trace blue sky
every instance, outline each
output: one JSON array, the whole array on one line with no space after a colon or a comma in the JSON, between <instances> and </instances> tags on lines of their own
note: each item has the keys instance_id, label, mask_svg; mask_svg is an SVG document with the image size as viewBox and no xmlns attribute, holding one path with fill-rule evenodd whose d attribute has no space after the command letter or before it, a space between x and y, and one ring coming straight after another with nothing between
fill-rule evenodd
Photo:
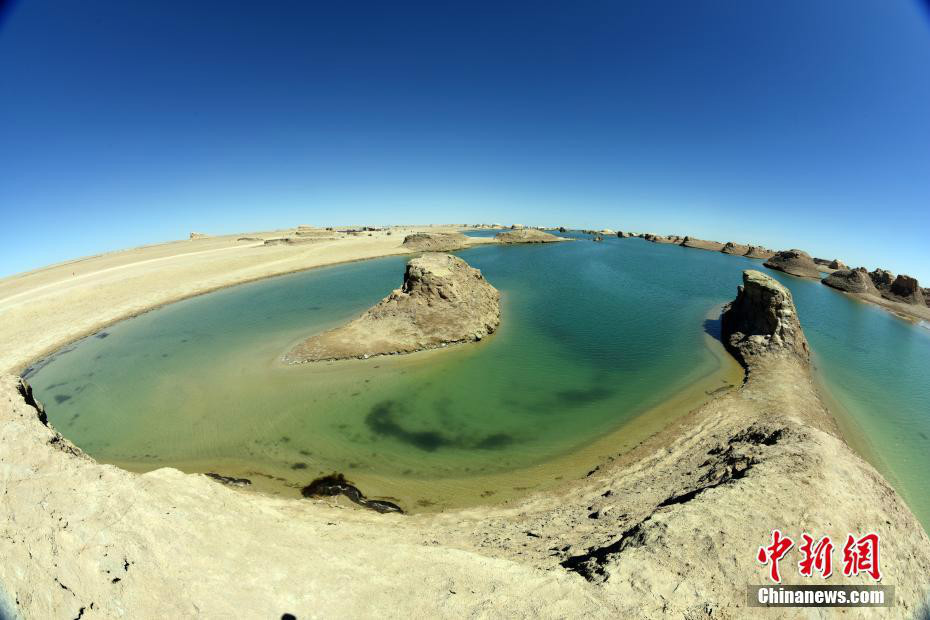
<instances>
[{"instance_id":1,"label":"blue sky","mask_svg":"<svg viewBox=\"0 0 930 620\"><path fill-rule=\"evenodd\" d=\"M495 221L649 231L804 249L816 255L915 275L930 286L930 21L921 3L903 0L738 2L388 2L147 3L119 1L27 0L8 6L0 26L0 276L74 257L185 236L192 230L223 233L304 225Z\"/></svg>"}]
</instances>

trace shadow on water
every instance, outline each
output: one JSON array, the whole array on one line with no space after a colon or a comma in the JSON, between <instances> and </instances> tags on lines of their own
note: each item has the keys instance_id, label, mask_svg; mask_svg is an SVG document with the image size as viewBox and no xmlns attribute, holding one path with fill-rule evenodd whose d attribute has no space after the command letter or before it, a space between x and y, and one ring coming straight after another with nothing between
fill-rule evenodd
<instances>
[{"instance_id":1,"label":"shadow on water","mask_svg":"<svg viewBox=\"0 0 930 620\"><path fill-rule=\"evenodd\" d=\"M613 396L616 391L603 386L593 386L585 389L574 389L562 390L555 393L560 405L565 406L580 406L607 400Z\"/></svg>"},{"instance_id":2,"label":"shadow on water","mask_svg":"<svg viewBox=\"0 0 930 620\"><path fill-rule=\"evenodd\" d=\"M383 437L392 437L425 451L432 452L441 447L452 446L455 442L435 431L408 431L395 421L395 411L400 407L396 401L384 401L373 406L366 419L366 425L375 433Z\"/></svg>"},{"instance_id":3,"label":"shadow on water","mask_svg":"<svg viewBox=\"0 0 930 620\"><path fill-rule=\"evenodd\" d=\"M487 436L476 441L470 441L466 438L461 436L451 437L435 431L415 431L407 430L398 423L396 419L397 412L404 408L396 401L388 400L375 404L371 409L365 420L366 424L371 431L380 436L393 438L425 451L433 452L441 448L469 448L485 450L503 449L513 444L515 440L513 436L503 433L497 433Z\"/></svg>"},{"instance_id":4,"label":"shadow on water","mask_svg":"<svg viewBox=\"0 0 930 620\"><path fill-rule=\"evenodd\" d=\"M715 319L706 319L703 324L703 328L704 332L718 341L722 341L722 320L719 318Z\"/></svg>"}]
</instances>

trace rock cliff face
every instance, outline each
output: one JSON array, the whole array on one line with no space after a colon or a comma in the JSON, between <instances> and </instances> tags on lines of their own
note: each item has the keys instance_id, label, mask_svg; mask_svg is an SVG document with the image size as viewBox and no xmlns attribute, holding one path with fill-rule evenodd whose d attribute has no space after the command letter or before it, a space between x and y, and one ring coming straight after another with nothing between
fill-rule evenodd
<instances>
[{"instance_id":1,"label":"rock cliff face","mask_svg":"<svg viewBox=\"0 0 930 620\"><path fill-rule=\"evenodd\" d=\"M743 272L743 285L739 287L736 299L726 307L721 320L722 334L725 346L748 368L761 356L793 355L806 364L809 360L809 347L799 321L790 291L774 279L758 271L748 270Z\"/></svg>"},{"instance_id":2,"label":"rock cliff face","mask_svg":"<svg viewBox=\"0 0 930 620\"><path fill-rule=\"evenodd\" d=\"M544 243L565 241L565 239L537 229L517 229L500 233L495 236L498 241L503 244L536 243Z\"/></svg>"},{"instance_id":3,"label":"rock cliff face","mask_svg":"<svg viewBox=\"0 0 930 620\"><path fill-rule=\"evenodd\" d=\"M499 292L484 279L480 271L471 267L459 257L441 254L428 254L409 261L406 268L403 285L361 316L348 324L311 337L286 354L283 361L291 363L371 357L379 355L407 353L446 346L450 344L479 340L495 331L500 321Z\"/></svg>"},{"instance_id":4,"label":"rock cliff face","mask_svg":"<svg viewBox=\"0 0 930 620\"><path fill-rule=\"evenodd\" d=\"M851 293L879 295L879 293L872 281L867 270L863 266L853 270L845 269L839 269L822 280L824 284L843 291Z\"/></svg>"},{"instance_id":5,"label":"rock cliff face","mask_svg":"<svg viewBox=\"0 0 930 620\"><path fill-rule=\"evenodd\" d=\"M803 251L795 249L778 252L763 264L767 267L774 269L799 277L806 277L821 280L821 267L814 262L810 255Z\"/></svg>"},{"instance_id":6,"label":"rock cliff face","mask_svg":"<svg viewBox=\"0 0 930 620\"><path fill-rule=\"evenodd\" d=\"M465 248L468 242L468 238L462 233L430 233L420 232L406 236L403 242L404 247L412 251L425 252L447 252Z\"/></svg>"},{"instance_id":7,"label":"rock cliff face","mask_svg":"<svg viewBox=\"0 0 930 620\"><path fill-rule=\"evenodd\" d=\"M895 278L894 274L889 271L878 268L869 274L872 281L876 288L881 291L885 291L889 290Z\"/></svg>"},{"instance_id":8,"label":"rock cliff face","mask_svg":"<svg viewBox=\"0 0 930 620\"><path fill-rule=\"evenodd\" d=\"M902 274L897 276L890 286L889 292L893 299L899 301L906 303L918 305L927 305L927 301L917 279Z\"/></svg>"}]
</instances>

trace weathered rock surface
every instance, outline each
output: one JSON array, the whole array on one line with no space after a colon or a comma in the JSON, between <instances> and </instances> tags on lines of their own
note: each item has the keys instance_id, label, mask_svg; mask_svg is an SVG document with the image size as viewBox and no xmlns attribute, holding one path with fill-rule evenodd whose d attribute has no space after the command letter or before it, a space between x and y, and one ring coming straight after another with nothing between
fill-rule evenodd
<instances>
[{"instance_id":1,"label":"weathered rock surface","mask_svg":"<svg viewBox=\"0 0 930 620\"><path fill-rule=\"evenodd\" d=\"M370 357L379 355L409 353L446 346L452 344L480 340L495 331L500 321L499 292L484 279L480 271L471 267L459 257L442 254L427 254L408 261L403 285L361 316L348 324L311 337L286 354L284 360L290 363Z\"/></svg>"},{"instance_id":2,"label":"weathered rock surface","mask_svg":"<svg viewBox=\"0 0 930 620\"><path fill-rule=\"evenodd\" d=\"M878 305L900 317L910 320L930 321L930 303L925 289L921 289L917 280L905 275L896 277L891 272L881 269L876 269L872 272L867 272L863 266L853 270L846 269L836 270L822 280L824 284L854 295L860 300Z\"/></svg>"},{"instance_id":3,"label":"weathered rock surface","mask_svg":"<svg viewBox=\"0 0 930 620\"><path fill-rule=\"evenodd\" d=\"M839 269L830 274L821 281L826 285L850 293L878 295L879 293L872 281L867 270L863 266L855 269Z\"/></svg>"},{"instance_id":4,"label":"weathered rock surface","mask_svg":"<svg viewBox=\"0 0 930 620\"><path fill-rule=\"evenodd\" d=\"M824 259L815 257L813 260L817 264L830 270L847 270L850 268L838 259Z\"/></svg>"},{"instance_id":5,"label":"weathered rock surface","mask_svg":"<svg viewBox=\"0 0 930 620\"><path fill-rule=\"evenodd\" d=\"M880 268L877 268L869 274L876 288L880 291L889 291L896 277L891 272Z\"/></svg>"},{"instance_id":6,"label":"weathered rock surface","mask_svg":"<svg viewBox=\"0 0 930 620\"><path fill-rule=\"evenodd\" d=\"M750 246L739 244L732 242L727 242L720 251L727 254L742 256L746 255L749 252Z\"/></svg>"},{"instance_id":7,"label":"weathered rock surface","mask_svg":"<svg viewBox=\"0 0 930 620\"><path fill-rule=\"evenodd\" d=\"M500 233L495 236L498 241L503 244L536 243L544 243L565 241L565 239L540 230L534 229L521 228Z\"/></svg>"},{"instance_id":8,"label":"weathered rock surface","mask_svg":"<svg viewBox=\"0 0 930 620\"><path fill-rule=\"evenodd\" d=\"M749 245L747 252L743 255L749 258L764 259L768 259L775 255L775 251L759 246L755 246Z\"/></svg>"},{"instance_id":9,"label":"weathered rock surface","mask_svg":"<svg viewBox=\"0 0 930 620\"><path fill-rule=\"evenodd\" d=\"M795 249L778 252L764 263L764 266L784 272L794 276L821 279L821 274L822 270L806 252Z\"/></svg>"},{"instance_id":10,"label":"weathered rock surface","mask_svg":"<svg viewBox=\"0 0 930 620\"><path fill-rule=\"evenodd\" d=\"M927 305L927 301L917 279L906 275L899 274L892 283L889 289L888 294L891 299L905 303L917 305Z\"/></svg>"},{"instance_id":11,"label":"weathered rock surface","mask_svg":"<svg viewBox=\"0 0 930 620\"><path fill-rule=\"evenodd\" d=\"M191 240L208 238L209 236L208 234L197 232L191 232L189 236L190 241Z\"/></svg>"},{"instance_id":12,"label":"weathered rock surface","mask_svg":"<svg viewBox=\"0 0 930 620\"><path fill-rule=\"evenodd\" d=\"M464 234L455 232L449 233L420 232L409 235L404 238L403 246L411 251L426 252L447 252L462 249L468 245L468 237Z\"/></svg>"},{"instance_id":13,"label":"weathered rock surface","mask_svg":"<svg viewBox=\"0 0 930 620\"><path fill-rule=\"evenodd\" d=\"M690 248L701 249L712 251L722 251L724 244L719 242L697 239L686 235L679 245Z\"/></svg>"},{"instance_id":14,"label":"weathered rock surface","mask_svg":"<svg viewBox=\"0 0 930 620\"><path fill-rule=\"evenodd\" d=\"M721 318L722 335L725 345L746 367L761 356L774 357L784 355L792 355L805 364L809 361L809 347L800 324L790 291L773 278L755 270L743 271L743 285L739 287L736 299L727 306Z\"/></svg>"}]
</instances>

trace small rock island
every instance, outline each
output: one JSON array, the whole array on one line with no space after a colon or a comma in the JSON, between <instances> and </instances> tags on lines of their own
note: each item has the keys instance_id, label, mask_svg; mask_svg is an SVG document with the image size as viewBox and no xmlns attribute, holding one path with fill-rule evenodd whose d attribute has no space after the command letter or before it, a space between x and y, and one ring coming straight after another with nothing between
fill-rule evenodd
<instances>
[{"instance_id":1,"label":"small rock island","mask_svg":"<svg viewBox=\"0 0 930 620\"><path fill-rule=\"evenodd\" d=\"M822 271L827 271L817 264L809 254L801 250L794 249L779 252L770 257L764 264L764 266L798 277L805 277L820 280Z\"/></svg>"},{"instance_id":2,"label":"small rock island","mask_svg":"<svg viewBox=\"0 0 930 620\"><path fill-rule=\"evenodd\" d=\"M405 237L402 244L404 248L412 251L421 252L448 252L465 248L468 244L468 237L460 232L443 233L431 232L416 232Z\"/></svg>"},{"instance_id":3,"label":"small rock island","mask_svg":"<svg viewBox=\"0 0 930 620\"><path fill-rule=\"evenodd\" d=\"M533 243L548 243L565 241L566 239L541 230L529 228L520 228L499 233L494 237L498 242L504 244Z\"/></svg>"},{"instance_id":4,"label":"small rock island","mask_svg":"<svg viewBox=\"0 0 930 620\"><path fill-rule=\"evenodd\" d=\"M500 296L498 290L485 280L481 272L457 257L445 254L428 254L412 259L407 263L403 285L358 318L343 326L312 336L284 355L284 362L298 363L410 353L464 342L477 341L494 332L500 323Z\"/></svg>"}]
</instances>

